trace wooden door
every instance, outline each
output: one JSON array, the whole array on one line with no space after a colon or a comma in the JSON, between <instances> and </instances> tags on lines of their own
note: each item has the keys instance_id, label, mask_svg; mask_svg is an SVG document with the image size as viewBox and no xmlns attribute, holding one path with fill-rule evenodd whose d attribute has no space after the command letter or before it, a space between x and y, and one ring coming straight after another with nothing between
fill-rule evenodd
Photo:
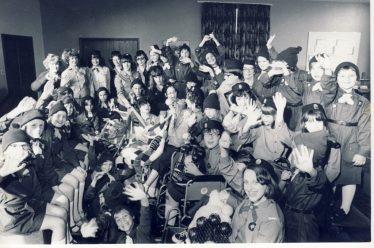
<instances>
[{"instance_id":1,"label":"wooden door","mask_svg":"<svg viewBox=\"0 0 374 248\"><path fill-rule=\"evenodd\" d=\"M20 98L26 96L26 95L35 97L37 95L31 91L30 85L34 81L36 77L35 64L33 44L33 39L29 36L21 36L15 35L1 34L2 40L5 68L7 84L8 88L8 96L11 97Z\"/></svg>"},{"instance_id":2,"label":"wooden door","mask_svg":"<svg viewBox=\"0 0 374 248\"><path fill-rule=\"evenodd\" d=\"M82 65L87 66L90 59L90 54L93 50L97 50L101 52L101 54L105 61L106 65L109 65L109 61L112 51L117 50L121 52L121 54L127 53L131 54L134 58L135 54L138 49L139 45L139 38L79 38L80 48L80 57Z\"/></svg>"}]
</instances>

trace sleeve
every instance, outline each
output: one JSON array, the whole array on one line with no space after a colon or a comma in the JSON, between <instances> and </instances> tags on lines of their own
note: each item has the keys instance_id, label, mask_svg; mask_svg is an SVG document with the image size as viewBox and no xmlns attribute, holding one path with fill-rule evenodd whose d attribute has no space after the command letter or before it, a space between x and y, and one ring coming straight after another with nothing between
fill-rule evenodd
<instances>
[{"instance_id":1,"label":"sleeve","mask_svg":"<svg viewBox=\"0 0 374 248\"><path fill-rule=\"evenodd\" d=\"M140 217L139 224L137 227L136 238L137 240L142 242L143 243L152 243L151 236L151 223L150 208L141 206L140 213Z\"/></svg>"},{"instance_id":2,"label":"sleeve","mask_svg":"<svg viewBox=\"0 0 374 248\"><path fill-rule=\"evenodd\" d=\"M277 60L276 59L278 55L278 53L274 47L273 45L270 49L268 49L269 54L271 59L273 60Z\"/></svg>"},{"instance_id":3,"label":"sleeve","mask_svg":"<svg viewBox=\"0 0 374 248\"><path fill-rule=\"evenodd\" d=\"M87 155L88 159L88 166L89 170L94 170L97 165L99 164L97 158L95 150L95 142L97 142L98 141L94 141L94 145L90 146L92 145L89 146Z\"/></svg>"},{"instance_id":4,"label":"sleeve","mask_svg":"<svg viewBox=\"0 0 374 248\"><path fill-rule=\"evenodd\" d=\"M327 180L327 178L324 172L321 168L317 168L317 175L313 177L312 177L307 174L306 179L306 184L308 187L308 189L314 193L316 191L321 190L325 188L325 184Z\"/></svg>"},{"instance_id":5,"label":"sleeve","mask_svg":"<svg viewBox=\"0 0 374 248\"><path fill-rule=\"evenodd\" d=\"M49 71L45 71L40 74L39 75L31 84L31 90L35 92L41 90L42 90L43 85L47 82L46 76L48 72Z\"/></svg>"},{"instance_id":6,"label":"sleeve","mask_svg":"<svg viewBox=\"0 0 374 248\"><path fill-rule=\"evenodd\" d=\"M90 184L86 190L85 189L84 196L84 202L88 203L93 201L96 195L97 195L96 188L92 187Z\"/></svg>"},{"instance_id":7,"label":"sleeve","mask_svg":"<svg viewBox=\"0 0 374 248\"><path fill-rule=\"evenodd\" d=\"M38 172L37 175L40 182L44 182L52 187L59 185L59 182L58 175L54 169L52 163L51 165L51 160L47 160L38 155L35 160L35 166Z\"/></svg>"},{"instance_id":8,"label":"sleeve","mask_svg":"<svg viewBox=\"0 0 374 248\"><path fill-rule=\"evenodd\" d=\"M238 170L233 159L231 157L227 157L223 158L221 156L220 162L219 160L218 166L220 173L225 179L226 181L236 192L241 193L243 189L242 190L243 181L242 172Z\"/></svg>"},{"instance_id":9,"label":"sleeve","mask_svg":"<svg viewBox=\"0 0 374 248\"><path fill-rule=\"evenodd\" d=\"M363 110L358 120L358 137L359 149L358 154L359 154L368 158L370 157L370 144L371 124L371 120L370 103L367 101L364 102Z\"/></svg>"},{"instance_id":10,"label":"sleeve","mask_svg":"<svg viewBox=\"0 0 374 248\"><path fill-rule=\"evenodd\" d=\"M283 84L278 86L275 86L279 89L276 91L280 91L285 98L287 99L287 103L295 104L299 103L302 99L302 86L299 82L299 81L295 79L296 75L295 74L291 74L288 76L282 76L285 81L284 86Z\"/></svg>"},{"instance_id":11,"label":"sleeve","mask_svg":"<svg viewBox=\"0 0 374 248\"><path fill-rule=\"evenodd\" d=\"M203 60L202 55L202 49L201 47L197 47L195 50L195 55L198 61L198 62L202 64Z\"/></svg>"},{"instance_id":12,"label":"sleeve","mask_svg":"<svg viewBox=\"0 0 374 248\"><path fill-rule=\"evenodd\" d=\"M221 46L223 45L218 45L220 46L217 46L217 49L220 57L224 58L225 52L225 47Z\"/></svg>"},{"instance_id":13,"label":"sleeve","mask_svg":"<svg viewBox=\"0 0 374 248\"><path fill-rule=\"evenodd\" d=\"M323 75L321 80L320 83L323 90L322 92L321 103L324 107L325 107L331 103L335 98L337 93L338 87L338 86L334 77L327 75Z\"/></svg>"},{"instance_id":14,"label":"sleeve","mask_svg":"<svg viewBox=\"0 0 374 248\"><path fill-rule=\"evenodd\" d=\"M93 121L94 131L100 131L100 126L99 117L96 115Z\"/></svg>"},{"instance_id":15,"label":"sleeve","mask_svg":"<svg viewBox=\"0 0 374 248\"><path fill-rule=\"evenodd\" d=\"M277 130L280 137L281 142L282 142L287 145L287 146L292 147L292 141L294 136L294 132L291 131L288 127L284 121L280 123L275 123L275 129Z\"/></svg>"},{"instance_id":16,"label":"sleeve","mask_svg":"<svg viewBox=\"0 0 374 248\"><path fill-rule=\"evenodd\" d=\"M68 73L68 69L66 69L66 70L62 72L61 76L61 80L60 85L61 87L66 85L69 84L70 80Z\"/></svg>"},{"instance_id":17,"label":"sleeve","mask_svg":"<svg viewBox=\"0 0 374 248\"><path fill-rule=\"evenodd\" d=\"M111 89L111 85L110 83L111 79L111 75L108 67L104 67L106 82L107 88L108 86L108 91L111 92L112 92Z\"/></svg>"},{"instance_id":18,"label":"sleeve","mask_svg":"<svg viewBox=\"0 0 374 248\"><path fill-rule=\"evenodd\" d=\"M73 148L68 142L69 141L65 138L62 140L63 144L63 155L65 160L75 167L79 167L80 165L79 161Z\"/></svg>"},{"instance_id":19,"label":"sleeve","mask_svg":"<svg viewBox=\"0 0 374 248\"><path fill-rule=\"evenodd\" d=\"M259 229L257 238L253 241L256 243L272 243L281 242L283 239L283 226L279 219L275 219L277 220L269 220L263 223L261 223L261 225Z\"/></svg>"}]
</instances>

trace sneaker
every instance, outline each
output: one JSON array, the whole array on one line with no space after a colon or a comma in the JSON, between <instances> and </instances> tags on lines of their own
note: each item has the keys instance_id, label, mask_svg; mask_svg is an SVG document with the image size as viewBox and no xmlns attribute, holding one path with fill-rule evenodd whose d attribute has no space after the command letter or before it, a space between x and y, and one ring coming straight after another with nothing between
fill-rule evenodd
<instances>
[{"instance_id":1,"label":"sneaker","mask_svg":"<svg viewBox=\"0 0 374 248\"><path fill-rule=\"evenodd\" d=\"M179 233L175 233L172 237L172 240L173 242L178 244L182 243L186 243L186 241L188 238L188 231L186 230L183 231Z\"/></svg>"},{"instance_id":2,"label":"sneaker","mask_svg":"<svg viewBox=\"0 0 374 248\"><path fill-rule=\"evenodd\" d=\"M339 208L334 211L333 212L331 216L330 215L330 220L334 223L341 223L346 218L348 214L345 213L343 209Z\"/></svg>"}]
</instances>

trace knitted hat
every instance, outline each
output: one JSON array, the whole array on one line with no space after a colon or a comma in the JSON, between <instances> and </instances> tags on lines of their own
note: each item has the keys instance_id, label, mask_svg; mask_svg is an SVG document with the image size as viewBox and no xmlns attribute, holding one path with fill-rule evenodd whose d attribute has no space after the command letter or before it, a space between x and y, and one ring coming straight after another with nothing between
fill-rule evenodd
<instances>
[{"instance_id":1,"label":"knitted hat","mask_svg":"<svg viewBox=\"0 0 374 248\"><path fill-rule=\"evenodd\" d=\"M270 56L268 50L266 46L262 46L264 47L260 47L257 53L255 54L256 58L261 57L263 57L267 59L268 60L270 60Z\"/></svg>"},{"instance_id":2,"label":"knitted hat","mask_svg":"<svg viewBox=\"0 0 374 248\"><path fill-rule=\"evenodd\" d=\"M219 101L218 96L216 93L212 93L208 95L204 101L203 105L203 109L210 108L218 110L220 110L220 105Z\"/></svg>"},{"instance_id":3,"label":"knitted hat","mask_svg":"<svg viewBox=\"0 0 374 248\"><path fill-rule=\"evenodd\" d=\"M74 94L72 89L66 86L60 86L62 87L58 88L57 93L58 91L58 99L60 99L65 95L69 94L73 95Z\"/></svg>"},{"instance_id":4,"label":"knitted hat","mask_svg":"<svg viewBox=\"0 0 374 248\"><path fill-rule=\"evenodd\" d=\"M310 111L320 111L324 116L325 117L326 117L325 112L323 106L317 103L311 103L313 104L304 105L302 108L302 114L304 114Z\"/></svg>"},{"instance_id":5,"label":"knitted hat","mask_svg":"<svg viewBox=\"0 0 374 248\"><path fill-rule=\"evenodd\" d=\"M267 97L263 99L263 107L270 107L276 110L277 109L272 97Z\"/></svg>"},{"instance_id":6,"label":"knitted hat","mask_svg":"<svg viewBox=\"0 0 374 248\"><path fill-rule=\"evenodd\" d=\"M352 67L355 71L357 76L357 80L361 79L360 78L360 72L358 66L351 62L343 62L341 63L336 67L334 75L337 76L338 72L343 68L347 68Z\"/></svg>"},{"instance_id":7,"label":"knitted hat","mask_svg":"<svg viewBox=\"0 0 374 248\"><path fill-rule=\"evenodd\" d=\"M54 114L60 111L65 111L67 114L67 111L62 101L58 101L50 108L49 113L49 117L50 117Z\"/></svg>"},{"instance_id":8,"label":"knitted hat","mask_svg":"<svg viewBox=\"0 0 374 248\"><path fill-rule=\"evenodd\" d=\"M239 60L233 59L226 59L224 62L224 71L227 72L242 72L243 67L243 63Z\"/></svg>"},{"instance_id":9,"label":"knitted hat","mask_svg":"<svg viewBox=\"0 0 374 248\"><path fill-rule=\"evenodd\" d=\"M290 47L281 52L277 55L277 60L279 60L287 62L288 66L291 68L296 68L296 67L298 60L298 53L303 49L299 46L297 47Z\"/></svg>"},{"instance_id":10,"label":"knitted hat","mask_svg":"<svg viewBox=\"0 0 374 248\"><path fill-rule=\"evenodd\" d=\"M19 124L21 128L23 126L26 124L31 121L35 119L39 119L44 121L45 119L44 115L38 110L34 109L29 111L28 111L24 113L22 117L21 116Z\"/></svg>"},{"instance_id":11,"label":"knitted hat","mask_svg":"<svg viewBox=\"0 0 374 248\"><path fill-rule=\"evenodd\" d=\"M213 120L207 120L204 124L204 130L208 130L215 129L220 130L218 131L223 132L223 130L224 130L222 125L219 121Z\"/></svg>"},{"instance_id":12,"label":"knitted hat","mask_svg":"<svg viewBox=\"0 0 374 248\"><path fill-rule=\"evenodd\" d=\"M8 147L10 145L17 142L24 142L28 143L29 141L29 139L27 135L23 130L19 129L11 129L5 133L2 138L2 151L4 152Z\"/></svg>"}]
</instances>

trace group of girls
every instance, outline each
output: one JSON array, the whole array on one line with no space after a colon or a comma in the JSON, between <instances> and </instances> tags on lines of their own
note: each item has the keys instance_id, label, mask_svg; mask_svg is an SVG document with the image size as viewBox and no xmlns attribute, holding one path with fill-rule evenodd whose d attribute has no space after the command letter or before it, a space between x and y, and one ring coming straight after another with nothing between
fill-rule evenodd
<instances>
[{"instance_id":1,"label":"group of girls","mask_svg":"<svg viewBox=\"0 0 374 248\"><path fill-rule=\"evenodd\" d=\"M356 188L361 182L362 167L366 164L370 153L370 102L355 91L360 76L358 67L350 62L343 62L333 69L327 54L317 54L309 61L309 73L297 67L297 54L301 51L300 47L290 47L279 53L272 47L273 35L264 46L258 48L255 57L243 60L225 59L224 48L212 33L204 36L193 55L187 43L175 48L176 37L169 38L161 49L156 44L151 46L148 54L142 50L137 51L134 58L128 53L112 52L109 69L98 51L92 51L88 67L80 67L78 50L65 49L60 57L55 54L48 54L43 62L45 69L30 86L39 95L37 100L27 96L11 111L1 118L2 142L2 159L0 169L0 228L3 233L24 234L47 229L52 230L51 243L75 243L74 234L93 239L99 243L132 242L152 242L150 230L145 233L136 227L123 228L130 213L125 211L123 219L118 218L119 206L133 207L140 214L141 226L147 226L151 217L147 198L158 198L160 188L166 187L164 216L173 217L184 194L184 183L189 179L205 175L220 175L225 179L228 189L220 193L235 210L232 216L230 242L244 243L255 242L315 242L320 240L326 215L332 223L344 221L349 214ZM341 202L331 207L323 201L335 187L342 187ZM190 239L187 235L178 235L180 243ZM141 198L141 207L132 201ZM167 224L176 225L171 217ZM136 239L135 231L143 237Z\"/></svg>"}]
</instances>

